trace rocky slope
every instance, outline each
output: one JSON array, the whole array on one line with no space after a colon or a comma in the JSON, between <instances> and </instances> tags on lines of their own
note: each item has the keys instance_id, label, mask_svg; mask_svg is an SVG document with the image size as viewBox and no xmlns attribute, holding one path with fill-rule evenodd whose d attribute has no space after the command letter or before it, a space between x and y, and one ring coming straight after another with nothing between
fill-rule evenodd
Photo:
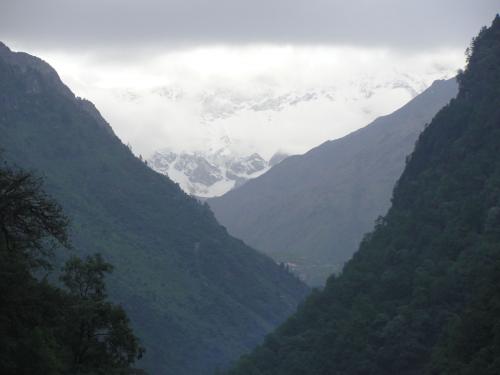
<instances>
[{"instance_id":1,"label":"rocky slope","mask_svg":"<svg viewBox=\"0 0 500 375\"><path fill-rule=\"evenodd\" d=\"M275 155L269 162L256 153L242 156L231 151L224 147L214 151L210 150L177 153L168 149L155 152L148 160L148 165L154 170L167 176L175 182L179 183L180 187L187 193L194 196L203 198L219 196L268 171L270 167L283 159L286 155Z\"/></svg>"}]
</instances>

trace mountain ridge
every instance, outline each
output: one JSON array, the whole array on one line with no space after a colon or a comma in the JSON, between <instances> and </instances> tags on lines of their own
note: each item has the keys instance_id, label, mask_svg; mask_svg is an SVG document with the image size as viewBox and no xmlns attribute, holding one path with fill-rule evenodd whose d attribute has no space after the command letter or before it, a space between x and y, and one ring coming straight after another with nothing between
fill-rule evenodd
<instances>
[{"instance_id":1,"label":"mountain ridge","mask_svg":"<svg viewBox=\"0 0 500 375\"><path fill-rule=\"evenodd\" d=\"M249 180L259 176L284 159L286 155L275 154L268 162L257 153L247 154L236 153L225 146L217 150L175 152L169 149L157 151L147 160L149 166L154 170L167 176L179 184L186 193L199 198L207 198L221 195L244 184Z\"/></svg>"},{"instance_id":2,"label":"mountain ridge","mask_svg":"<svg viewBox=\"0 0 500 375\"><path fill-rule=\"evenodd\" d=\"M346 265L341 275L330 277L324 290L313 293L291 318L266 339L265 343L240 360L229 374L290 375L350 375L359 374L382 375L390 374L407 375L425 374L434 375L492 375L500 372L499 354L500 292L498 281L500 273L500 158L498 152L500 145L500 15L496 16L490 28L484 28L473 41L466 70L458 75L459 94L438 113L421 135L401 177L395 187L391 207L386 215L378 220L374 231L366 235L358 250Z\"/></svg>"},{"instance_id":3,"label":"mountain ridge","mask_svg":"<svg viewBox=\"0 0 500 375\"><path fill-rule=\"evenodd\" d=\"M456 94L457 86L453 79L437 81L421 94L393 113L379 118L368 125L341 138L323 143L304 154L291 156L266 173L248 182L243 186L220 197L207 200L219 221L226 226L229 232L279 261L287 264L313 285L321 285L330 273L339 271L355 250L364 233L371 229L376 218L389 208L391 189L404 168L404 159L411 151L419 133L436 112Z\"/></svg>"},{"instance_id":4,"label":"mountain ridge","mask_svg":"<svg viewBox=\"0 0 500 375\"><path fill-rule=\"evenodd\" d=\"M128 147L120 141L92 103L74 96L48 64L27 54L12 52L3 44L0 48L0 146L8 163L32 170L43 177L48 193L59 201L72 223L71 236L76 254L83 255L99 252L115 266L115 272L109 283L112 299L124 306L148 353L140 364L152 373L196 375L209 373L255 345L271 328L284 319L307 292L306 287L271 260L228 235L226 230L218 224L209 208L187 195L170 179L153 171L131 153Z\"/></svg>"}]
</instances>

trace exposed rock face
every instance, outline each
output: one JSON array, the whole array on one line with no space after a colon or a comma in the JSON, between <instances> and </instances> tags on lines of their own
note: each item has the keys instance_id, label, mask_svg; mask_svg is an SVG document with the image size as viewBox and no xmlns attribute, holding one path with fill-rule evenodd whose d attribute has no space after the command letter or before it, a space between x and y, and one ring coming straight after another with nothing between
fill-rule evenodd
<instances>
[{"instance_id":1,"label":"exposed rock face","mask_svg":"<svg viewBox=\"0 0 500 375\"><path fill-rule=\"evenodd\" d=\"M266 172L281 156L282 160L287 155L274 156L269 162L256 153L241 156L222 148L215 152L207 151L184 152L178 153L168 150L155 152L148 161L148 165L156 171L166 175L179 184L184 191L191 195L203 198L219 196L230 190L240 186L250 179L255 178Z\"/></svg>"}]
</instances>

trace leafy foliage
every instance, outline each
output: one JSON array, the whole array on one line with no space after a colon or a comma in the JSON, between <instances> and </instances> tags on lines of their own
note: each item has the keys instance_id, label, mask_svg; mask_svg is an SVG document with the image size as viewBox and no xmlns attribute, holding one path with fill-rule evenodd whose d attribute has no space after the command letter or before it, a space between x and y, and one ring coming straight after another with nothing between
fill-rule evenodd
<instances>
[{"instance_id":1,"label":"leafy foliage","mask_svg":"<svg viewBox=\"0 0 500 375\"><path fill-rule=\"evenodd\" d=\"M105 272L111 272L111 266L98 255L88 258L85 262L76 257L67 262L61 278L68 290L62 289L48 283L47 278L37 274L42 269L47 270L51 266L48 255L59 245L67 246L67 220L63 215L60 206L43 192L41 182L29 173L3 167L0 171L0 199L1 205L0 226L2 233L0 240L0 366L3 374L128 374L132 370L130 366L143 352L129 325L129 321L122 308L107 301L104 280Z\"/></svg>"},{"instance_id":2,"label":"leafy foliage","mask_svg":"<svg viewBox=\"0 0 500 375\"><path fill-rule=\"evenodd\" d=\"M60 206L48 198L41 188L42 181L29 173L21 170L12 170L5 165L0 170L0 233L5 247L11 251L22 252L31 267L42 266L47 266L44 262L44 256L48 254L52 248L58 244L68 245L68 241L66 229L68 223L66 217L62 215Z\"/></svg>"},{"instance_id":3,"label":"leafy foliage","mask_svg":"<svg viewBox=\"0 0 500 375\"><path fill-rule=\"evenodd\" d=\"M415 374L462 374L487 375L500 373L500 317L499 313L500 237L500 55L500 18L498 14L490 28L482 30L472 45L467 69L459 77L460 89L457 98L439 112L420 137L403 174L394 190L391 209L385 217L378 220L375 230L366 236L359 249L340 276L330 278L324 291L314 293L287 322L272 334L251 354L242 358L228 374L235 375L256 375Z\"/></svg>"},{"instance_id":4,"label":"leafy foliage","mask_svg":"<svg viewBox=\"0 0 500 375\"><path fill-rule=\"evenodd\" d=\"M94 368L110 371L116 368L125 368L138 358L142 357L143 351L129 326L129 321L124 311L120 306L111 304L107 301L104 278L106 273L111 272L112 266L104 261L100 255L89 256L84 260L74 257L67 261L63 269L63 273L60 278L68 290L71 301L70 309L71 323L64 333L65 340L70 344L73 355L73 369L78 373L89 373Z\"/></svg>"}]
</instances>

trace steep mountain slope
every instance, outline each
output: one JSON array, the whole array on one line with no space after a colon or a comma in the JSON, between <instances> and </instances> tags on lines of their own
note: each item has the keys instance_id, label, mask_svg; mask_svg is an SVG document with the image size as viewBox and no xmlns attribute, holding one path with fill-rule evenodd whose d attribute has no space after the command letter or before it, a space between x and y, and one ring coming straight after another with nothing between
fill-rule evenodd
<instances>
[{"instance_id":1,"label":"steep mountain slope","mask_svg":"<svg viewBox=\"0 0 500 375\"><path fill-rule=\"evenodd\" d=\"M177 153L168 149L155 152L148 160L148 165L156 171L167 176L179 184L186 193L198 197L212 197L221 195L236 187L240 186L250 179L255 178L264 173L272 166L271 161L267 161L256 153L248 155L238 155L225 147L215 150L188 151Z\"/></svg>"},{"instance_id":2,"label":"steep mountain slope","mask_svg":"<svg viewBox=\"0 0 500 375\"><path fill-rule=\"evenodd\" d=\"M403 170L405 157L411 152L418 135L440 108L456 95L457 86L454 80L438 81L403 107L390 115L379 118L369 125L343 138L327 142L303 155L288 158L267 173L220 197L207 200L219 221L226 226L229 232L279 261L288 263L311 285L321 285L332 272L340 270L344 262L349 259L357 247L364 233L372 229L375 219L387 211L393 186Z\"/></svg>"},{"instance_id":3,"label":"steep mountain slope","mask_svg":"<svg viewBox=\"0 0 500 375\"><path fill-rule=\"evenodd\" d=\"M60 202L72 222L72 239L75 250L80 254L99 252L116 267L109 286L114 300L123 304L148 352L142 365L153 374L197 375L211 373L215 367L223 365L257 343L273 327L290 314L307 291L305 286L269 259L228 235L225 229L217 223L209 209L183 193L175 183L153 171L132 155L91 103L74 96L49 65L30 55L12 52L0 43L0 146L4 151L3 155L8 162L32 170L44 177L47 190Z\"/></svg>"},{"instance_id":4,"label":"steep mountain slope","mask_svg":"<svg viewBox=\"0 0 500 375\"><path fill-rule=\"evenodd\" d=\"M379 221L374 232L367 236L340 276L330 278L324 291L315 293L293 316L248 357L242 359L231 374L285 375L390 374L491 375L500 373L500 291L498 282L500 274L500 129L500 17L496 16L490 29L483 29L474 43L467 70L459 76L459 95L440 111L422 134L394 191L393 204L385 218Z\"/></svg>"}]
</instances>

